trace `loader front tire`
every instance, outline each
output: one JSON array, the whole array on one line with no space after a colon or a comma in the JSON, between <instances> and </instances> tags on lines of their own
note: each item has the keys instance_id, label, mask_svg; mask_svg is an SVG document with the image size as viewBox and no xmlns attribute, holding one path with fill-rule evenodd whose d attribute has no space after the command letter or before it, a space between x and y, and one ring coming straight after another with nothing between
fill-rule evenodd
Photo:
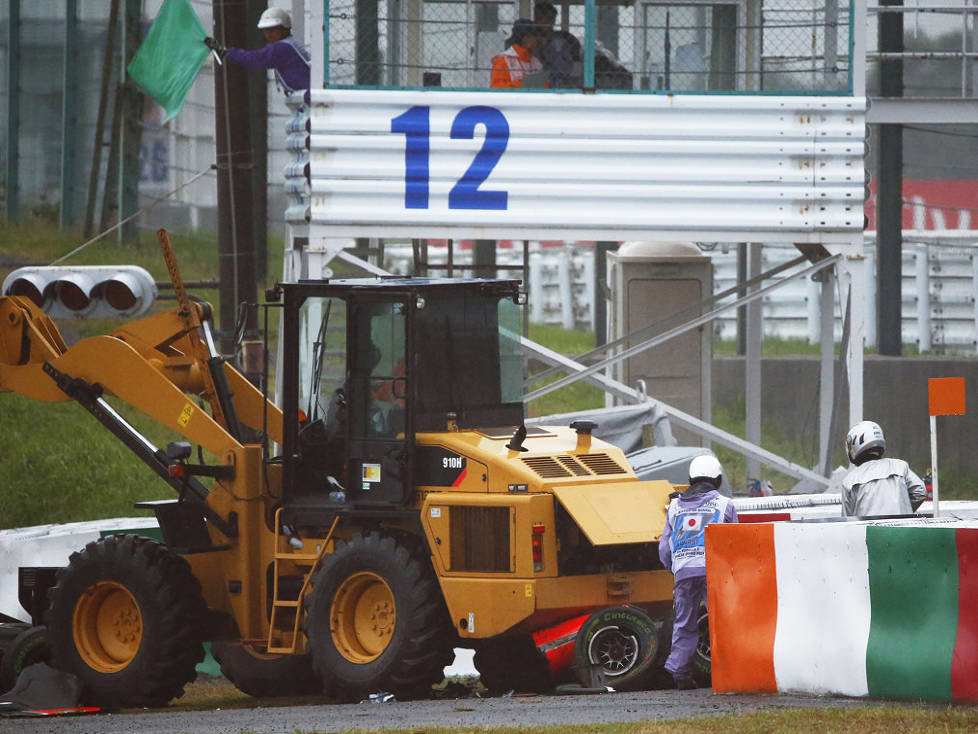
<instances>
[{"instance_id":1,"label":"loader front tire","mask_svg":"<svg viewBox=\"0 0 978 734\"><path fill-rule=\"evenodd\" d=\"M84 702L105 708L158 707L183 694L183 686L196 677L195 665L203 659L203 623L207 613L200 586L186 561L154 540L134 535L113 535L91 542L82 551L71 554L68 566L60 570L49 595L50 605L46 619L52 666L77 676L82 683Z\"/></svg>"},{"instance_id":2,"label":"loader front tire","mask_svg":"<svg viewBox=\"0 0 978 734\"><path fill-rule=\"evenodd\" d=\"M326 556L312 579L312 592L305 596L305 633L314 668L323 682L325 691L344 700L359 701L376 692L391 692L400 700L429 696L432 684L442 681L444 667L452 662L455 637L441 592L429 560L420 553L413 554L391 537L375 534L356 535L348 541L338 541L335 552Z\"/></svg>"},{"instance_id":3,"label":"loader front tire","mask_svg":"<svg viewBox=\"0 0 978 734\"><path fill-rule=\"evenodd\" d=\"M321 683L312 666L309 655L269 654L239 641L212 641L211 653L220 666L222 674L240 691L254 697L271 697L309 695L320 693L322 689Z\"/></svg>"}]
</instances>

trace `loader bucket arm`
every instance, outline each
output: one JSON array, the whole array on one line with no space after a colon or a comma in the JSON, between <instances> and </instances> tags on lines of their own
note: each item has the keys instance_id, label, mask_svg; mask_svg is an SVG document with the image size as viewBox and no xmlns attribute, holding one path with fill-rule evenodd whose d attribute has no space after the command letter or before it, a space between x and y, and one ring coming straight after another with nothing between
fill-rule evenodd
<instances>
[{"instance_id":1,"label":"loader bucket arm","mask_svg":"<svg viewBox=\"0 0 978 734\"><path fill-rule=\"evenodd\" d=\"M0 366L42 363L58 356L66 351L67 347L56 326L49 316L28 299L17 296L0 297ZM8 389L0 378L0 392Z\"/></svg>"},{"instance_id":2,"label":"loader bucket arm","mask_svg":"<svg viewBox=\"0 0 978 734\"><path fill-rule=\"evenodd\" d=\"M108 336L95 336L83 340L47 362L61 373L102 387L106 394L115 396L186 438L214 454L221 457L241 445L204 410L191 401L186 394L124 341ZM35 362L22 365L0 364L0 388L40 401L57 402L70 399L44 370L44 364Z\"/></svg>"},{"instance_id":3,"label":"loader bucket arm","mask_svg":"<svg viewBox=\"0 0 978 734\"><path fill-rule=\"evenodd\" d=\"M196 406L184 393L199 394L202 390L201 367L193 356L175 347L186 338L185 319L166 313L133 322L120 332L120 336L94 336L67 347L53 321L29 299L15 296L0 297L0 391L14 392L43 402L62 402L70 399L44 370L45 363L49 363L61 373L101 386L105 393L115 396L219 457L240 444L204 410ZM248 415L261 417L261 394L231 367L237 377L229 375L229 380L245 400ZM281 413L273 406L268 406L269 422L281 435Z\"/></svg>"},{"instance_id":4,"label":"loader bucket arm","mask_svg":"<svg viewBox=\"0 0 978 734\"><path fill-rule=\"evenodd\" d=\"M200 344L190 340L187 330L187 319L176 309L125 324L112 332L113 337L123 340L183 391L192 394L206 394L208 387L205 378L207 367L200 355ZM249 380L230 364L224 362L223 367L232 393L239 421L250 428L265 432L270 441L281 444L283 440L282 431L282 411L265 397ZM203 318L204 304L194 303L189 306L195 311L197 322Z\"/></svg>"}]
</instances>

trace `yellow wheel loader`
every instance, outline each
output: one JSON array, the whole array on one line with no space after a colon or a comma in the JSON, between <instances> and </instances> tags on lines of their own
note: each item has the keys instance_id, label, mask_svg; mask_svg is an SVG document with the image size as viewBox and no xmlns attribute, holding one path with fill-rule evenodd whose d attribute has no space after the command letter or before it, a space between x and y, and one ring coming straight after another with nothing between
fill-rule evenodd
<instances>
[{"instance_id":1,"label":"yellow wheel loader","mask_svg":"<svg viewBox=\"0 0 978 734\"><path fill-rule=\"evenodd\" d=\"M488 688L546 689L569 665L618 676L623 685L660 658L671 610L672 576L660 566L656 551L672 486L666 481L638 481L620 449L592 437L593 423L526 428L523 419L519 281L392 278L300 282L275 286L268 308L281 310L283 360L275 376L281 395L279 407L217 354L210 334L210 308L186 296L163 232L161 237L180 306L67 347L51 319L26 297L0 297L0 388L44 401L76 400L174 488L175 499L137 505L154 510L166 543L132 535L106 537L74 553L49 583L27 591L48 604L44 617L54 665L81 678L88 702L107 707L155 706L181 695L208 640L226 676L247 694L264 695L320 691L334 699L355 701L382 690L401 698L426 696L459 646L476 649L476 664ZM183 436L163 449L150 443L105 400L112 395ZM575 630L592 617L594 634L575 648ZM212 459L190 461L195 443ZM595 614L615 606L629 614Z\"/></svg>"}]
</instances>

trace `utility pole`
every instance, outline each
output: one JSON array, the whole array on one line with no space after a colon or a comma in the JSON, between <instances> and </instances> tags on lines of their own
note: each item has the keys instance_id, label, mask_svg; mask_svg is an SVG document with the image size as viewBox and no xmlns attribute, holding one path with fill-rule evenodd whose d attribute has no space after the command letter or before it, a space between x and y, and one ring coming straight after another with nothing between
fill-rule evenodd
<instances>
[{"instance_id":1,"label":"utility pole","mask_svg":"<svg viewBox=\"0 0 978 734\"><path fill-rule=\"evenodd\" d=\"M215 70L215 123L217 156L219 273L220 281L220 351L229 355L234 349L233 338L239 303L257 303L253 206L253 177L251 124L247 69L226 62ZM213 2L214 36L224 46L247 47L247 0L222 0ZM255 331L257 321L255 311L250 311L245 333Z\"/></svg>"},{"instance_id":2,"label":"utility pole","mask_svg":"<svg viewBox=\"0 0 978 734\"><path fill-rule=\"evenodd\" d=\"M879 153L877 175L877 222L878 332L879 354L897 356L901 355L902 253L902 185L903 179L902 126L898 124L880 124L879 129ZM879 46L882 53L903 53L904 16L902 12L882 12L879 21ZM881 97L903 97L903 61L901 57L887 58L881 59ZM902 0L881 0L881 6L902 6Z\"/></svg>"},{"instance_id":3,"label":"utility pole","mask_svg":"<svg viewBox=\"0 0 978 734\"><path fill-rule=\"evenodd\" d=\"M266 71L253 71L246 74L248 81L248 95L250 106L250 123L252 159L253 203L252 210L255 254L255 269L257 282L265 280L268 270L268 138L268 81ZM266 0L247 0L246 21L247 31L250 42L248 48L259 48L265 41L255 22L247 22L259 17L268 4Z\"/></svg>"}]
</instances>

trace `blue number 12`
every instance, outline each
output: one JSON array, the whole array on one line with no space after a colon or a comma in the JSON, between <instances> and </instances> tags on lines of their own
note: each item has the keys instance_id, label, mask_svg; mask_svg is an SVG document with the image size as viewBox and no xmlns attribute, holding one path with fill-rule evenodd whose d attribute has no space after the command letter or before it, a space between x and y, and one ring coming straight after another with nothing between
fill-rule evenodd
<instances>
[{"instance_id":1,"label":"blue number 12","mask_svg":"<svg viewBox=\"0 0 978 734\"><path fill-rule=\"evenodd\" d=\"M450 132L451 139L474 139L476 127L481 124L486 128L482 147L466 171L450 191L448 202L450 209L506 210L508 203L507 191L480 190L479 186L486 181L507 147L510 128L505 117L498 109L486 106L471 106L460 111L453 121ZM430 154L430 108L426 106L414 106L391 121L391 131L406 135L405 156L405 209L425 209L429 208Z\"/></svg>"}]
</instances>

